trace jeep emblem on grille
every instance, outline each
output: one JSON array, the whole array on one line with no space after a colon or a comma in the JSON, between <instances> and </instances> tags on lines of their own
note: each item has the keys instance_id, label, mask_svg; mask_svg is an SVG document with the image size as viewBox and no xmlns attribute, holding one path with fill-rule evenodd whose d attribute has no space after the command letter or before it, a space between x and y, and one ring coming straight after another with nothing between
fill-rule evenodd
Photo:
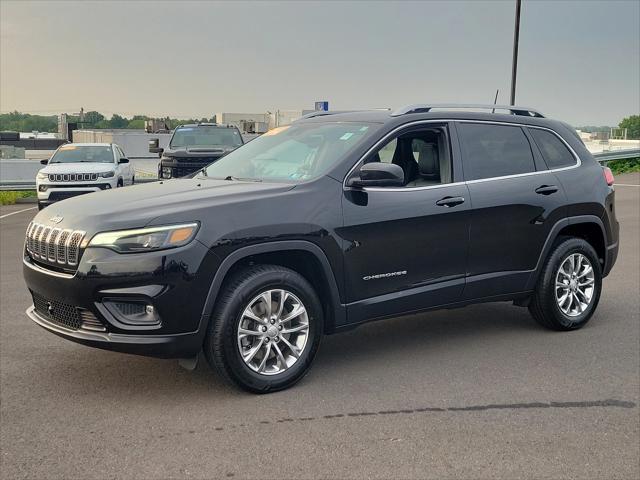
<instances>
[{"instance_id":1,"label":"jeep emblem on grille","mask_svg":"<svg viewBox=\"0 0 640 480\"><path fill-rule=\"evenodd\" d=\"M57 215L55 216L50 218L49 221L55 224L56 224L60 223L63 219L63 217L59 215Z\"/></svg>"}]
</instances>

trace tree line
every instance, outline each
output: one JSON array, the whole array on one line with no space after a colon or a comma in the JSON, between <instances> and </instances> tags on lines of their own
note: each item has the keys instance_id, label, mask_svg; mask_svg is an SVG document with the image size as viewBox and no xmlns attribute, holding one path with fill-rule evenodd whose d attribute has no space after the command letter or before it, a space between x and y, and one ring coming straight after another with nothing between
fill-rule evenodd
<instances>
[{"instance_id":1,"label":"tree line","mask_svg":"<svg viewBox=\"0 0 640 480\"><path fill-rule=\"evenodd\" d=\"M52 115L48 116L40 115L34 115L15 111L8 113L0 114L0 131L6 131L29 132L35 131L42 132L58 132L58 115ZM78 122L78 127L86 129L143 129L145 120L149 120L153 118L145 115L135 115L131 118L127 118L118 114L114 114L108 119L102 114L96 111L89 111L84 114L82 124L78 116L68 115L68 123ZM215 116L211 118L189 119L178 119L167 117L163 119L168 126L172 129L179 125L187 123L210 122L215 122Z\"/></svg>"},{"instance_id":2,"label":"tree line","mask_svg":"<svg viewBox=\"0 0 640 480\"><path fill-rule=\"evenodd\" d=\"M7 131L30 132L34 131L45 132L58 132L58 119L56 115L47 116L27 114L15 111L10 113L0 114L0 131ZM131 119L114 113L108 120L103 114L96 111L85 112L83 123L79 123L79 128L110 129L143 129L145 120L153 118L143 115L134 115ZM640 115L633 115L623 119L618 126L622 128L628 128L628 139L640 139ZM163 119L168 125L172 129L181 124L204 122L215 122L215 115L211 118L191 119L176 119L168 117ZM610 127L606 126L599 127L593 126L577 127L585 132L608 131ZM77 116L68 116L68 122L81 122Z\"/></svg>"}]
</instances>

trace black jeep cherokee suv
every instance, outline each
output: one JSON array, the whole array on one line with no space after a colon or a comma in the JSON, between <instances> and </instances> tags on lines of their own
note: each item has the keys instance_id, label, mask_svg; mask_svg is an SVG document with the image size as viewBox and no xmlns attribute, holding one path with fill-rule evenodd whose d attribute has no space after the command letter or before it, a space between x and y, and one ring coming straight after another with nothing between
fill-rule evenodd
<instances>
[{"instance_id":1,"label":"black jeep cherokee suv","mask_svg":"<svg viewBox=\"0 0 640 480\"><path fill-rule=\"evenodd\" d=\"M270 392L291 386L307 372L324 334L337 332L371 320L444 307L448 308L489 301L510 301L528 307L536 322L556 330L580 329L592 317L601 293L603 279L614 265L619 247L612 174L593 159L571 127L529 109L500 106L509 114L471 113L443 106L416 105L399 110L331 114L321 111L286 127L277 128L221 158L194 178L147 184L69 199L38 214L28 228L24 251L24 276L34 301L26 314L42 327L65 338L99 348L153 356L194 359L202 348L208 360L224 377L253 392Z\"/></svg>"}]
</instances>

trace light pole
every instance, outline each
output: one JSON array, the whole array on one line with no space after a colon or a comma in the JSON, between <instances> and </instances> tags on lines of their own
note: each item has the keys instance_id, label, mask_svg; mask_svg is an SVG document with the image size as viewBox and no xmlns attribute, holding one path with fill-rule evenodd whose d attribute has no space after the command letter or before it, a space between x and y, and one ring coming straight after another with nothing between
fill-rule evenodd
<instances>
[{"instance_id":1,"label":"light pole","mask_svg":"<svg viewBox=\"0 0 640 480\"><path fill-rule=\"evenodd\" d=\"M512 68L511 90L510 99L510 105L515 105L515 92L516 88L517 66L518 56L519 36L520 22L521 0L516 0L515 20L513 49Z\"/></svg>"}]
</instances>

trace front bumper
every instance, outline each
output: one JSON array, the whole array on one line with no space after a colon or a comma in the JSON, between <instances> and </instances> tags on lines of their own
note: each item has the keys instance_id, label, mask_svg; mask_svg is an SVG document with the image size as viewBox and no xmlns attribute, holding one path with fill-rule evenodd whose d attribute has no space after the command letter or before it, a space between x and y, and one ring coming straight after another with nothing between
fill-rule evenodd
<instances>
[{"instance_id":1,"label":"front bumper","mask_svg":"<svg viewBox=\"0 0 640 480\"><path fill-rule=\"evenodd\" d=\"M170 335L141 335L94 332L68 329L47 319L36 311L33 305L26 310L27 316L41 327L61 337L74 342L97 348L126 353L165 358L189 358L198 353L204 340L205 328L199 328L194 332ZM208 319L203 317L201 323L208 324Z\"/></svg>"},{"instance_id":2,"label":"front bumper","mask_svg":"<svg viewBox=\"0 0 640 480\"><path fill-rule=\"evenodd\" d=\"M103 349L142 355L169 358L187 358L196 355L201 348L209 318L203 308L213 274L219 265L218 258L199 242L195 241L186 246L172 250L123 255L104 248L86 248L75 272L53 271L24 254L23 269L25 281L34 299L34 305L25 312L33 321L50 332L75 342ZM109 301L141 302L152 305L159 319L156 325L136 325L125 322L107 306ZM93 331L84 327L84 323L61 322L52 311L59 308L67 315L81 319L87 314L103 331ZM41 302L53 305L49 315Z\"/></svg>"},{"instance_id":3,"label":"front bumper","mask_svg":"<svg viewBox=\"0 0 640 480\"><path fill-rule=\"evenodd\" d=\"M102 182L89 184L66 184L62 185L56 184L37 184L37 195L39 203L46 205L72 197L89 193L115 188L116 183L104 179Z\"/></svg>"}]
</instances>

